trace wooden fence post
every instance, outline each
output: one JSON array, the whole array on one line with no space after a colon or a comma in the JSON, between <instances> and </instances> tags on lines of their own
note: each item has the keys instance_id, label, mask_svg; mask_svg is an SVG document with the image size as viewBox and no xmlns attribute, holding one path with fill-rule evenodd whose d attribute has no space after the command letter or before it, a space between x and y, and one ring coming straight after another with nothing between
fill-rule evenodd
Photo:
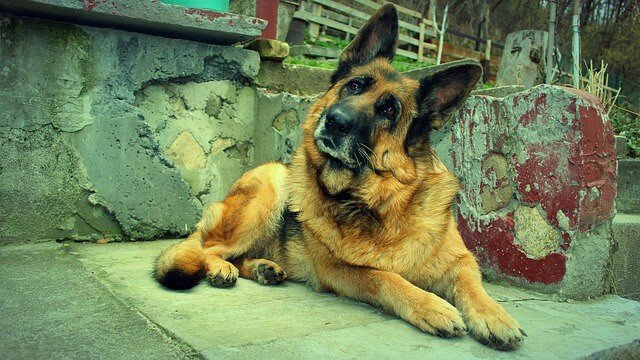
<instances>
[{"instance_id":1,"label":"wooden fence post","mask_svg":"<svg viewBox=\"0 0 640 360\"><path fill-rule=\"evenodd\" d=\"M319 24L312 22L309 25L309 35L312 41L316 40L319 34L320 26ZM318 16L322 16L323 6L319 4L313 3L311 7L311 13Z\"/></svg>"},{"instance_id":2,"label":"wooden fence post","mask_svg":"<svg viewBox=\"0 0 640 360\"><path fill-rule=\"evenodd\" d=\"M424 35L425 29L425 22L421 20L420 27L419 39L418 54L418 62L423 62L424 60L424 41L425 33Z\"/></svg>"},{"instance_id":3,"label":"wooden fence post","mask_svg":"<svg viewBox=\"0 0 640 360\"><path fill-rule=\"evenodd\" d=\"M483 61L482 59L482 64L484 69L483 82L485 82L489 81L490 77L490 66L491 50L492 40L487 38L486 45Z\"/></svg>"}]
</instances>

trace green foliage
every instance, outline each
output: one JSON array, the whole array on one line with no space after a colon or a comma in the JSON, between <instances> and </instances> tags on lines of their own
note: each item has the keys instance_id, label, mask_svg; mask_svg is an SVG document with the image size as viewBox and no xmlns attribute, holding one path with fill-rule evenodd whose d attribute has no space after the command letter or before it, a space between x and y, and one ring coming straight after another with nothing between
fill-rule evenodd
<instances>
[{"instance_id":1,"label":"green foliage","mask_svg":"<svg viewBox=\"0 0 640 360\"><path fill-rule=\"evenodd\" d=\"M309 58L301 56L289 56L284 62L289 64L302 65L327 69L336 69L337 65L337 60L324 60ZM398 71L402 72L433 66L434 64L434 59L427 58L425 62L418 62L406 57L400 55L396 55L392 64ZM305 39L305 43L311 45L342 50L351 42L334 36L325 35L312 42L307 35Z\"/></svg>"},{"instance_id":2,"label":"green foliage","mask_svg":"<svg viewBox=\"0 0 640 360\"><path fill-rule=\"evenodd\" d=\"M628 111L624 105L621 107L614 107L610 113L609 118L616 134L627 138L627 147L631 157L640 157L640 117Z\"/></svg>"}]
</instances>

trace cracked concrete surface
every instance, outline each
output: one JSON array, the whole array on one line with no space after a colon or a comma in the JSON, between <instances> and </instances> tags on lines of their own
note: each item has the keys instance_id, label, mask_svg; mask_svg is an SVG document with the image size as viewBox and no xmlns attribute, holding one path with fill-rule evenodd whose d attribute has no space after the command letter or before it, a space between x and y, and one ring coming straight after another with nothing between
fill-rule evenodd
<instances>
[{"instance_id":1,"label":"cracked concrete surface","mask_svg":"<svg viewBox=\"0 0 640 360\"><path fill-rule=\"evenodd\" d=\"M197 221L203 206L221 199L235 180L254 163L254 152L259 151L260 158L282 159L292 151L299 130L290 128L296 121L279 123L280 128L259 129L268 136L256 149L255 132L257 118L269 125L284 110L294 109L303 117L309 102L288 94L284 102L278 97L262 96L259 104L269 110L257 112L258 93L252 83L261 64L257 53L235 47L219 46L108 29L94 28L17 16L1 13L0 18L0 80L8 90L0 93L0 151L5 155L0 160L0 205L0 244L62 239L95 240L102 238L150 239L186 235Z\"/></svg>"},{"instance_id":2,"label":"cracked concrete surface","mask_svg":"<svg viewBox=\"0 0 640 360\"><path fill-rule=\"evenodd\" d=\"M197 356L215 359L310 359L321 358L344 359L412 359L425 358L466 359L577 359L591 356L598 359L621 358L640 355L640 303L613 296L582 302L559 302L553 296L487 283L488 292L505 306L524 327L528 335L523 347L512 353L499 352L482 346L468 336L458 339L441 339L423 333L405 322L368 305L329 294L316 293L303 284L286 282L281 286L263 286L241 278L233 289L212 288L204 283L189 291L179 292L164 290L150 276L154 257L174 241L128 243L59 245L54 243L39 245L7 246L0 248L0 258L4 272L2 287L9 290L0 295L3 312L0 322L4 334L0 341L0 349L14 358L50 357L109 358L181 358Z\"/></svg>"}]
</instances>

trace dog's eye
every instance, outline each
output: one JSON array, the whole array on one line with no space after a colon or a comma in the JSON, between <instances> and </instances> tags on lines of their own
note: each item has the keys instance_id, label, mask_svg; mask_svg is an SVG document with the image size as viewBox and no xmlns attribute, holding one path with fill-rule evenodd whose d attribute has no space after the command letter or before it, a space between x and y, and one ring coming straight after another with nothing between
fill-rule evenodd
<instances>
[{"instance_id":1,"label":"dog's eye","mask_svg":"<svg viewBox=\"0 0 640 360\"><path fill-rule=\"evenodd\" d=\"M354 94L358 94L362 89L362 85L360 82L356 81L352 81L348 84L348 88L350 92Z\"/></svg>"},{"instance_id":2,"label":"dog's eye","mask_svg":"<svg viewBox=\"0 0 640 360\"><path fill-rule=\"evenodd\" d=\"M396 102L393 98L388 98L379 102L379 103L376 107L376 112L382 117L392 121L396 119L399 110L398 106Z\"/></svg>"},{"instance_id":3,"label":"dog's eye","mask_svg":"<svg viewBox=\"0 0 640 360\"><path fill-rule=\"evenodd\" d=\"M387 104L389 105L385 105L381 110L382 115L390 119L394 119L396 114L396 109L394 105L392 104Z\"/></svg>"}]
</instances>

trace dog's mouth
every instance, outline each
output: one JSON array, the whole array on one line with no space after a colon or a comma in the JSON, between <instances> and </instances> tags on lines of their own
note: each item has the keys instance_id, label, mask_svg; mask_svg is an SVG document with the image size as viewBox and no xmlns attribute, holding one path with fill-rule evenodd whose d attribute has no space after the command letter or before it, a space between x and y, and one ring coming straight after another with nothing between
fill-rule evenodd
<instances>
[{"instance_id":1,"label":"dog's mouth","mask_svg":"<svg viewBox=\"0 0 640 360\"><path fill-rule=\"evenodd\" d=\"M343 151L339 151L335 150L335 145L333 144L333 140L327 137L317 137L316 140L316 145L321 154L329 160L332 165L339 167L343 167L354 170L360 167L359 161L353 159L347 152Z\"/></svg>"},{"instance_id":2,"label":"dog's mouth","mask_svg":"<svg viewBox=\"0 0 640 360\"><path fill-rule=\"evenodd\" d=\"M353 139L349 137L342 138L337 140L329 134L324 131L326 117L326 113L323 113L320 118L317 126L313 134L315 139L316 146L320 153L334 166L347 168L353 170L357 169L362 165L362 161L353 156L351 150Z\"/></svg>"}]
</instances>

